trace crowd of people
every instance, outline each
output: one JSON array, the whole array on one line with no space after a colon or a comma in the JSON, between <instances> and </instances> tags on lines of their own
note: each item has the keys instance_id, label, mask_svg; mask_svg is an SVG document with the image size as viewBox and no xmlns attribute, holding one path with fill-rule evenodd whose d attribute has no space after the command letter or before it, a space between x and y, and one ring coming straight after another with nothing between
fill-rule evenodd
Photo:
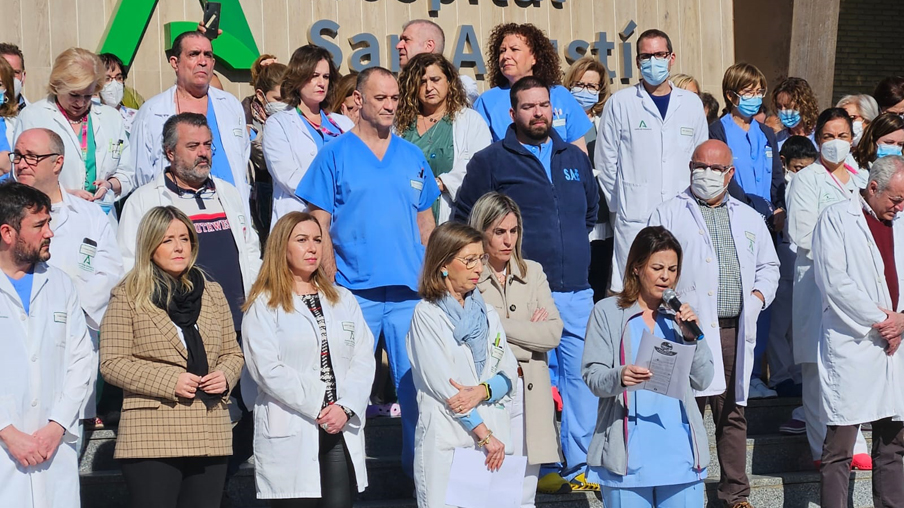
<instances>
[{"instance_id":1,"label":"crowd of people","mask_svg":"<svg viewBox=\"0 0 904 508\"><path fill-rule=\"evenodd\" d=\"M364 427L375 414L401 417L401 463L421 507L444 507L456 449L482 449L488 471L498 471L510 455L526 458L521 506L534 507L537 492L599 491L607 508L702 506L710 456L702 414L710 406L721 473L715 496L728 508L751 508L746 464L748 400L799 396L803 403L780 431L807 435L826 508L847 506L850 468L872 469L874 506L898 506L904 494L904 398L896 387L904 372L897 352L903 335L904 223L904 77L886 78L868 95L850 95L823 111L806 80L789 76L770 92L763 72L744 62L725 69L720 105L692 76L671 74L677 57L668 34L650 28L635 41L639 83L613 93L607 68L591 55L577 60L563 73L554 44L534 25L510 23L493 27L488 46L488 89L481 94L444 55L444 33L430 20L413 20L401 27L399 76L379 66L341 77L326 48L302 45L285 64L262 54L251 71L252 95L241 100L215 87L213 49L203 28L176 36L168 58L176 84L146 101L124 84L128 70L117 57L73 47L56 56L44 97L31 103L22 95L26 58L14 44L0 43L0 271L0 318L9 324L0 373L8 389L0 397L0 505L71 508L79 497L78 465L85 429L117 425L116 452L133 507L219 507L226 482L253 455L257 496L275 507L348 508L368 484ZM656 374L637 357L644 336L694 349L678 398L643 388ZM385 351L397 404L385 405L374 385L380 351ZM861 431L868 425L874 434L870 451Z\"/></svg>"}]
</instances>

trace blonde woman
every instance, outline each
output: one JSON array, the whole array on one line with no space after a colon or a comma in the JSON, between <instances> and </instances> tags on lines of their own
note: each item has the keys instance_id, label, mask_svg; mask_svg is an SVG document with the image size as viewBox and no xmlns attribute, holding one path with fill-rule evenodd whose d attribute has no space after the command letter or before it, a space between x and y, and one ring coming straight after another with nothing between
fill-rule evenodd
<instances>
[{"instance_id":1,"label":"blonde woman","mask_svg":"<svg viewBox=\"0 0 904 508\"><path fill-rule=\"evenodd\" d=\"M671 80L677 87L691 92L700 96L700 86L698 81L693 76L681 73L672 76Z\"/></svg>"},{"instance_id":2,"label":"blonde woman","mask_svg":"<svg viewBox=\"0 0 904 508\"><path fill-rule=\"evenodd\" d=\"M270 499L273 507L351 508L355 495L367 486L364 441L365 412L375 371L374 340L356 299L351 292L332 283L321 270L323 233L317 220L307 213L289 212L276 222L271 232L261 271L246 301L242 332L248 374L259 386L254 404L254 449L257 495L258 499Z\"/></svg>"},{"instance_id":3,"label":"blonde woman","mask_svg":"<svg viewBox=\"0 0 904 508\"><path fill-rule=\"evenodd\" d=\"M113 200L128 194L134 187L134 169L131 165L129 141L120 113L112 107L92 102L92 97L103 88L106 78L105 66L97 55L81 48L71 48L62 52L56 59L51 70L47 97L32 104L20 113L14 139L29 128L45 128L56 132L64 141L66 155L60 177L60 185L71 193L90 201L98 201L108 214Z\"/></svg>"},{"instance_id":4,"label":"blonde woman","mask_svg":"<svg viewBox=\"0 0 904 508\"><path fill-rule=\"evenodd\" d=\"M232 441L231 425L227 408L229 392L239 379L243 363L227 301L220 286L208 280L195 265L198 253L198 239L192 221L174 206L152 208L142 219L137 235L136 264L114 291L101 325L100 368L106 382L123 389L124 400L114 457L119 459L129 492L131 508L219 508Z\"/></svg>"},{"instance_id":5,"label":"blonde woman","mask_svg":"<svg viewBox=\"0 0 904 508\"><path fill-rule=\"evenodd\" d=\"M485 302L499 313L510 347L518 361L517 394L514 398L511 413L512 445L514 455L528 457L523 488L522 507L533 507L538 487L540 464L563 461L556 426L547 353L558 346L562 335L563 325L544 272L540 263L523 259L521 251L522 220L520 210L514 200L505 195L493 192L485 195L476 202L470 214L469 225L483 233L483 245L488 259L477 285ZM540 491L546 493L568 493L571 489L567 482L554 471L544 475Z\"/></svg>"}]
</instances>

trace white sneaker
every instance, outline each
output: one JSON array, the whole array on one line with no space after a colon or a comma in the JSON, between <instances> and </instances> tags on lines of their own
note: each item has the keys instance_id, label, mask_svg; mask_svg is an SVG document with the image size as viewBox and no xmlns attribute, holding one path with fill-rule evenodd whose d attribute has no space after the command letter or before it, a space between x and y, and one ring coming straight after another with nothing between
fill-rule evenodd
<instances>
[{"instance_id":1,"label":"white sneaker","mask_svg":"<svg viewBox=\"0 0 904 508\"><path fill-rule=\"evenodd\" d=\"M755 399L776 398L778 395L776 391L769 389L761 379L757 378L753 378L750 383L748 398L751 399Z\"/></svg>"}]
</instances>

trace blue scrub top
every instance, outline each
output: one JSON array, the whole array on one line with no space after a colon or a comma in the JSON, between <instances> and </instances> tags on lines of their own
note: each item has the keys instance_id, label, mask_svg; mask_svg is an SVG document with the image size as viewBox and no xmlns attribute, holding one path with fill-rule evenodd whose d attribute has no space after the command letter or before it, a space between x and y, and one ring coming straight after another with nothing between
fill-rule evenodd
<instances>
[{"instance_id":1,"label":"blue scrub top","mask_svg":"<svg viewBox=\"0 0 904 508\"><path fill-rule=\"evenodd\" d=\"M590 467L590 480L611 488L634 488L684 484L698 481L706 478L706 468L699 472L694 469L693 446L686 410L682 401L646 390L638 390L631 393L628 420L628 474L624 476L615 474L602 467ZM678 342L680 336L673 321L658 313L653 332L654 336ZM639 314L629 321L628 326L632 344L639 346L644 330L649 330ZM632 354L631 364L636 361L637 346Z\"/></svg>"},{"instance_id":2,"label":"blue scrub top","mask_svg":"<svg viewBox=\"0 0 904 508\"><path fill-rule=\"evenodd\" d=\"M212 135L212 142L215 149L211 163L211 170L210 174L234 185L235 183L233 175L222 141L218 127L212 100L208 94L208 106L206 118Z\"/></svg>"},{"instance_id":3,"label":"blue scrub top","mask_svg":"<svg viewBox=\"0 0 904 508\"><path fill-rule=\"evenodd\" d=\"M307 128L313 139L318 151L327 143L337 138L342 132L340 128L333 122L323 110L321 110L321 128L327 131L326 133L322 132L307 121L301 113L298 113L302 120L302 122Z\"/></svg>"},{"instance_id":4,"label":"blue scrub top","mask_svg":"<svg viewBox=\"0 0 904 508\"><path fill-rule=\"evenodd\" d=\"M7 128L5 120L2 118L0 118L0 152L5 151L12 152L12 148L11 148L7 138Z\"/></svg>"},{"instance_id":5,"label":"blue scrub top","mask_svg":"<svg viewBox=\"0 0 904 508\"><path fill-rule=\"evenodd\" d=\"M522 146L540 161L546 173L547 178L552 182L551 169L552 139L549 139L547 142L540 145L531 145L522 143Z\"/></svg>"},{"instance_id":6,"label":"blue scrub top","mask_svg":"<svg viewBox=\"0 0 904 508\"><path fill-rule=\"evenodd\" d=\"M735 169L735 179L746 194L757 196L771 203L771 192L773 161L773 157L778 157L778 151L770 145L759 123L755 120L751 121L749 128L746 132L734 122L730 114L724 116L720 119L725 131L726 142L732 152Z\"/></svg>"},{"instance_id":7,"label":"blue scrub top","mask_svg":"<svg viewBox=\"0 0 904 508\"><path fill-rule=\"evenodd\" d=\"M385 154L380 161L365 143L353 132L349 132L324 146L316 156L296 189L296 195L304 201L332 214L330 232L337 263L336 283L351 290L359 290L390 286L405 286L417 291L417 280L423 261L424 251L416 218L417 212L430 211L432 203L441 195L434 177L421 149L393 134Z\"/></svg>"},{"instance_id":8,"label":"blue scrub top","mask_svg":"<svg viewBox=\"0 0 904 508\"><path fill-rule=\"evenodd\" d=\"M30 298L32 290L33 280L33 273L26 273L21 279L17 280L7 275L8 279L16 291L22 302L26 314L30 314Z\"/></svg>"},{"instance_id":9,"label":"blue scrub top","mask_svg":"<svg viewBox=\"0 0 904 508\"><path fill-rule=\"evenodd\" d=\"M554 85L550 90L550 100L553 111L553 126L563 140L570 143L582 138L593 125L580 105L567 89L560 85ZM504 139L506 131L512 122L510 112L511 108L510 93L510 87L496 87L492 88L481 94L475 102L473 107L484 119L490 128L494 142Z\"/></svg>"}]
</instances>

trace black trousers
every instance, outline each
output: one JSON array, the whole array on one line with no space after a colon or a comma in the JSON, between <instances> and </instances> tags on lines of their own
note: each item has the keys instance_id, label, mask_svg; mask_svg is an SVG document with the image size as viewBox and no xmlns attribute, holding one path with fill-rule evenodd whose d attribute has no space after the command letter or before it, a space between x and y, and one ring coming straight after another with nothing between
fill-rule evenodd
<instances>
[{"instance_id":1,"label":"black trousers","mask_svg":"<svg viewBox=\"0 0 904 508\"><path fill-rule=\"evenodd\" d=\"M872 482L873 503L876 508L885 508L900 507L904 502L904 446L904 423L886 418L872 422L872 457L873 461ZM860 425L833 426L828 426L823 449L821 469L821 508L846 508L848 504L850 473L853 447Z\"/></svg>"},{"instance_id":2,"label":"black trousers","mask_svg":"<svg viewBox=\"0 0 904 508\"><path fill-rule=\"evenodd\" d=\"M311 498L271 500L271 507L276 508L351 508L357 493L357 484L354 468L343 438L343 434L329 434L320 429L320 438L319 460L321 481L321 498Z\"/></svg>"},{"instance_id":3,"label":"black trousers","mask_svg":"<svg viewBox=\"0 0 904 508\"><path fill-rule=\"evenodd\" d=\"M226 475L227 457L189 457L146 459L129 459L121 460L121 467L129 492L129 507L134 508L219 508Z\"/></svg>"}]
</instances>

